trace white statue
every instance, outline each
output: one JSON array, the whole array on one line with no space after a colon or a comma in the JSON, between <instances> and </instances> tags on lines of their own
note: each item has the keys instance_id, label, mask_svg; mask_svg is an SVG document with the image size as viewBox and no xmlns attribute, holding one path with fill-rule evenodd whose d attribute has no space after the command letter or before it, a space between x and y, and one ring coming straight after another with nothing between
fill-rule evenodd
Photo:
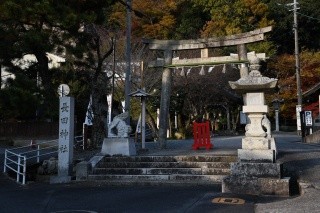
<instances>
[{"instance_id":1,"label":"white statue","mask_svg":"<svg viewBox=\"0 0 320 213\"><path fill-rule=\"evenodd\" d=\"M108 128L108 137L117 137L124 138L129 137L129 134L132 130L131 126L126 124L126 122L125 120L129 117L129 113L128 112L124 112L124 113L118 115L114 117Z\"/></svg>"},{"instance_id":2,"label":"white statue","mask_svg":"<svg viewBox=\"0 0 320 213\"><path fill-rule=\"evenodd\" d=\"M271 138L271 125L269 120L266 115L263 115L262 124L262 125L267 131L267 137L270 138Z\"/></svg>"}]
</instances>

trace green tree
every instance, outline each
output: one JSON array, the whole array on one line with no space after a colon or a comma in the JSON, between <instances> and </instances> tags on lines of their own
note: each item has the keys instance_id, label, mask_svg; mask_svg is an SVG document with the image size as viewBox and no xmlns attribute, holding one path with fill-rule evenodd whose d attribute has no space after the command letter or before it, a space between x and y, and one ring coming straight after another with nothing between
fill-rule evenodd
<instances>
[{"instance_id":1,"label":"green tree","mask_svg":"<svg viewBox=\"0 0 320 213\"><path fill-rule=\"evenodd\" d=\"M26 0L19 1L7 0L0 1L0 46L2 49L0 56L2 62L10 71L15 72L14 68L16 65L12 63L12 59L20 58L27 54L34 54L37 60L32 68L24 71L28 72L35 78L37 72L41 79L41 84L43 88L45 112L46 117L50 117L51 112L55 111L56 106L55 95L57 85L54 85L52 81L55 75L54 70L48 68L48 64L49 60L46 54L49 52L64 56L71 53L78 57L83 57L85 52L87 53L91 50L86 49L83 43L85 37L81 27L89 23L100 23L104 21L103 16L104 9L111 5L114 1L97 1L89 0L85 1L75 0L68 1L62 0L58 2L53 0L42 0L38 1Z\"/></svg>"},{"instance_id":2,"label":"green tree","mask_svg":"<svg viewBox=\"0 0 320 213\"><path fill-rule=\"evenodd\" d=\"M268 6L260 1L256 0L192 0L197 4L202 6L205 11L210 11L211 19L204 27L202 34L205 37L219 36L228 35L249 31L254 29L268 26L274 23L272 21L267 19L268 11Z\"/></svg>"},{"instance_id":3,"label":"green tree","mask_svg":"<svg viewBox=\"0 0 320 213\"><path fill-rule=\"evenodd\" d=\"M271 34L271 38L274 43L277 47L278 54L287 53L294 54L294 45L293 22L293 6L291 5L292 1L282 0L283 1L275 0L263 0L263 2L268 5L269 10L268 15L268 19L274 20L274 28ZM318 27L320 19L320 2L316 0L299 0L298 11L297 10L298 22L299 46L303 48L317 51L320 47L320 40L317 36L320 32L320 28Z\"/></svg>"},{"instance_id":4,"label":"green tree","mask_svg":"<svg viewBox=\"0 0 320 213\"><path fill-rule=\"evenodd\" d=\"M201 31L201 36L205 38L216 37L241 33L247 32L256 29L274 25L274 21L269 16L269 9L268 5L258 0L193 0L194 4L200 7L202 7L204 12L208 12L210 14L210 18L203 27ZM276 53L276 48L271 40L267 40L269 41L260 42L256 44L252 44L248 45L248 51L264 52L271 56Z\"/></svg>"},{"instance_id":5,"label":"green tree","mask_svg":"<svg viewBox=\"0 0 320 213\"><path fill-rule=\"evenodd\" d=\"M201 37L201 29L205 26L206 22L210 20L210 14L208 11L204 11L204 10L201 6L197 5L195 5L192 1L186 0L181 0L183 1L179 1L179 4L176 11L174 13L175 18L176 16L176 21L175 28L173 36L174 36L174 39L196 39Z\"/></svg>"},{"instance_id":6,"label":"green tree","mask_svg":"<svg viewBox=\"0 0 320 213\"><path fill-rule=\"evenodd\" d=\"M106 104L103 100L106 94L105 92L108 82L104 77L103 70L104 63L107 58L112 52L112 43L106 27L105 26L109 10L114 1L108 0L63 0L59 1L51 0L42 0L38 1L26 0L18 1L8 0L0 1L0 45L2 49L0 56L2 62L9 70L15 74L22 74L30 77L36 84L35 80L38 74L41 80L38 92L43 95L44 118L52 118L57 113L57 101L56 88L61 83L71 83L72 89L79 89L80 92L84 89L89 89L93 95L94 109L97 113L97 126L101 127L99 118L102 113L100 109ZM58 70L49 68L47 53L53 53L65 57L67 61L66 65ZM36 58L36 62L27 69L17 69L17 65L12 60L21 58L27 54L33 54ZM83 76L87 77L86 82L90 87L82 86L78 83L83 81ZM86 72L89 74L77 76L77 72ZM73 93L78 93L73 90Z\"/></svg>"},{"instance_id":7,"label":"green tree","mask_svg":"<svg viewBox=\"0 0 320 213\"><path fill-rule=\"evenodd\" d=\"M40 105L40 100L38 92L37 94L37 89L35 85L31 79L24 76L20 74L21 75L16 75L15 80L11 79L7 79L6 87L0 90L0 120L12 120L10 121L19 120L29 120L34 118L39 112L41 110Z\"/></svg>"}]
</instances>

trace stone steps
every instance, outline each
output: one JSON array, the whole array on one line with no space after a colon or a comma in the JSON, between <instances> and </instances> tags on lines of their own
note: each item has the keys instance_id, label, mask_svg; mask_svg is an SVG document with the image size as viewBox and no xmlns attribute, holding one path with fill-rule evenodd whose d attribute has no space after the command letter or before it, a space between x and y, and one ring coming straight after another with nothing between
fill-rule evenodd
<instances>
[{"instance_id":1,"label":"stone steps","mask_svg":"<svg viewBox=\"0 0 320 213\"><path fill-rule=\"evenodd\" d=\"M104 181L113 184L151 184L155 185L162 184L169 184L180 183L200 185L205 184L205 185L220 184L225 175L184 175L172 174L170 175L90 175L88 178L89 181Z\"/></svg>"},{"instance_id":2,"label":"stone steps","mask_svg":"<svg viewBox=\"0 0 320 213\"><path fill-rule=\"evenodd\" d=\"M99 163L99 168L224 168L229 167L230 163L224 162L103 162Z\"/></svg>"},{"instance_id":3,"label":"stone steps","mask_svg":"<svg viewBox=\"0 0 320 213\"><path fill-rule=\"evenodd\" d=\"M114 174L135 175L154 175L173 174L183 174L204 175L226 175L230 174L230 169L226 168L215 168L211 169L195 168L98 168L94 169L93 174L97 175L100 174Z\"/></svg>"},{"instance_id":4,"label":"stone steps","mask_svg":"<svg viewBox=\"0 0 320 213\"><path fill-rule=\"evenodd\" d=\"M229 162L234 162L238 159L236 155L227 155L213 156L199 155L197 156L139 156L131 157L127 156L111 157L104 157L102 161L99 162L181 162L185 161L190 162L226 162L231 163Z\"/></svg>"},{"instance_id":5,"label":"stone steps","mask_svg":"<svg viewBox=\"0 0 320 213\"><path fill-rule=\"evenodd\" d=\"M227 155L223 156L147 156L125 157L120 156L118 157L105 157L101 160L87 177L89 181L103 181L112 184L119 184L123 185L134 184L150 184L154 185L163 184L203 184L207 185L214 184L220 184L223 178L230 174L230 163L237 161L237 156Z\"/></svg>"}]
</instances>

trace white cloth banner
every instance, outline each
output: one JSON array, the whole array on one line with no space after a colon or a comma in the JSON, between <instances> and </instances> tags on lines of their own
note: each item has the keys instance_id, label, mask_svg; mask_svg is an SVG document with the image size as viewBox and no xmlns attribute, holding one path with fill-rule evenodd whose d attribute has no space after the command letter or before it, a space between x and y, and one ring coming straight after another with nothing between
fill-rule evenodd
<instances>
[{"instance_id":1,"label":"white cloth banner","mask_svg":"<svg viewBox=\"0 0 320 213\"><path fill-rule=\"evenodd\" d=\"M93 120L94 116L92 108L92 95L90 95L90 99L87 110L84 124L88 125L89 126L93 125Z\"/></svg>"},{"instance_id":2,"label":"white cloth banner","mask_svg":"<svg viewBox=\"0 0 320 213\"><path fill-rule=\"evenodd\" d=\"M110 94L108 95L107 96L108 110L108 124L112 123L111 122L111 118L112 114L111 116L112 110L111 106L112 108L112 95Z\"/></svg>"},{"instance_id":3,"label":"white cloth banner","mask_svg":"<svg viewBox=\"0 0 320 213\"><path fill-rule=\"evenodd\" d=\"M141 133L141 114L140 114L137 124L136 129L136 133Z\"/></svg>"}]
</instances>

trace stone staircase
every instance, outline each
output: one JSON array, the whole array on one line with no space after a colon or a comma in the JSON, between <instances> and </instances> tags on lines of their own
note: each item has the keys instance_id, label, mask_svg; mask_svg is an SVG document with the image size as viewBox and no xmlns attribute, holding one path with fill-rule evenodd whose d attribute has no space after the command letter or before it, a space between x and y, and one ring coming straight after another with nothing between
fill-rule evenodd
<instances>
[{"instance_id":1,"label":"stone staircase","mask_svg":"<svg viewBox=\"0 0 320 213\"><path fill-rule=\"evenodd\" d=\"M88 175L88 181L103 181L112 184L130 185L131 184L149 184L153 185L164 184L196 184L200 185L221 184L222 179L226 176L230 174L230 163L237 161L237 156L233 155L223 155L219 156L143 156L127 157L123 156L113 157L105 157L97 163L97 165L92 169L92 173Z\"/></svg>"}]
</instances>

